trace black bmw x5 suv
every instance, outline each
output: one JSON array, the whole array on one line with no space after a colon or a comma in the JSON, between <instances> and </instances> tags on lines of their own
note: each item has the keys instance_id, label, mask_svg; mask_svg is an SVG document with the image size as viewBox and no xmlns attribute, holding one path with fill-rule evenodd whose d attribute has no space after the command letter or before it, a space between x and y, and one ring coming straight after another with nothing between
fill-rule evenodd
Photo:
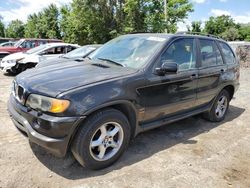
<instances>
[{"instance_id":1,"label":"black bmw x5 suv","mask_svg":"<svg viewBox=\"0 0 250 188\"><path fill-rule=\"evenodd\" d=\"M185 34L132 34L115 38L97 50L82 62L75 62L70 61L57 65L28 70L17 76L13 82L13 88L8 105L10 115L16 127L28 136L31 141L43 147L58 156L64 156L70 150L79 163L87 168L98 169L109 166L121 156L131 139L141 132L164 125L168 123L201 113L208 120L217 122L223 120L229 107L229 103L239 86L239 66L234 53L226 42L216 37Z\"/></svg>"}]
</instances>

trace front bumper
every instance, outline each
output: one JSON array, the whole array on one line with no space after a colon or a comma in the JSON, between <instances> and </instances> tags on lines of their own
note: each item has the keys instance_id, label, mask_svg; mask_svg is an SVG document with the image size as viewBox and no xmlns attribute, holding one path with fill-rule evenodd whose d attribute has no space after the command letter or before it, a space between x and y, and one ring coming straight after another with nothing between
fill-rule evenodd
<instances>
[{"instance_id":1,"label":"front bumper","mask_svg":"<svg viewBox=\"0 0 250 188\"><path fill-rule=\"evenodd\" d=\"M11 118L14 124L19 130L27 135L30 141L35 143L41 146L46 149L50 152L59 157L62 157L66 155L71 137L74 134L75 130L79 124L85 117L55 117L46 115L38 116L34 110L28 111L28 109L16 101L12 94L8 103L8 110ZM56 135L56 132L59 132L59 135ZM59 130L63 128L63 132ZM43 128L42 125L46 125ZM38 124L37 122L41 122ZM47 136L52 135L54 136Z\"/></svg>"},{"instance_id":2,"label":"front bumper","mask_svg":"<svg viewBox=\"0 0 250 188\"><path fill-rule=\"evenodd\" d=\"M16 65L16 63L11 63L7 62L9 63L5 62L2 61L0 64L0 69L5 73L7 73L10 69Z\"/></svg>"}]
</instances>

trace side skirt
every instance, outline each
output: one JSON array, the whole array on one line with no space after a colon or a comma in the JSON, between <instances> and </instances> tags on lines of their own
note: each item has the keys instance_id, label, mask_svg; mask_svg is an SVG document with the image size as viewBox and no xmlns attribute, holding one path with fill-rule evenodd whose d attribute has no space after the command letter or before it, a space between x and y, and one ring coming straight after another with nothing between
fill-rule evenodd
<instances>
[{"instance_id":1,"label":"side skirt","mask_svg":"<svg viewBox=\"0 0 250 188\"><path fill-rule=\"evenodd\" d=\"M141 127L140 132L142 132L156 128L164 125L172 123L176 121L177 121L193 116L210 110L213 104L213 102L212 102L198 109L193 110L188 112L189 113L183 113L179 114L169 117L164 118L159 120L147 123L139 125Z\"/></svg>"}]
</instances>

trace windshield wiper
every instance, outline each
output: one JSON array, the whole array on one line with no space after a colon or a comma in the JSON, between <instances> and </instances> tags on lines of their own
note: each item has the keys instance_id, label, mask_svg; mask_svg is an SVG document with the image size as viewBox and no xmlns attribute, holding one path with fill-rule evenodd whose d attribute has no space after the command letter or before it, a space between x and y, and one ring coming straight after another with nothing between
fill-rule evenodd
<instances>
[{"instance_id":1,"label":"windshield wiper","mask_svg":"<svg viewBox=\"0 0 250 188\"><path fill-rule=\"evenodd\" d=\"M84 58L78 57L80 58L75 58L74 61L84 61L86 59Z\"/></svg>"},{"instance_id":2,"label":"windshield wiper","mask_svg":"<svg viewBox=\"0 0 250 188\"><path fill-rule=\"evenodd\" d=\"M117 62L110 59L104 58L97 58L97 59L109 62L115 64L119 66L126 67L122 64Z\"/></svg>"}]
</instances>

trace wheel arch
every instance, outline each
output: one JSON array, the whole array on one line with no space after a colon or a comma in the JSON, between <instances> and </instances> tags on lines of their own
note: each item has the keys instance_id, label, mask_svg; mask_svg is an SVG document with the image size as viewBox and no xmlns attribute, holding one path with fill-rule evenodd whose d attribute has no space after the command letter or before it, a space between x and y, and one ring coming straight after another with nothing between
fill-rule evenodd
<instances>
[{"instance_id":1,"label":"wheel arch","mask_svg":"<svg viewBox=\"0 0 250 188\"><path fill-rule=\"evenodd\" d=\"M228 85L223 88L223 89L227 91L228 91L230 97L230 101L232 99L235 92L235 89L233 85Z\"/></svg>"},{"instance_id":2,"label":"wheel arch","mask_svg":"<svg viewBox=\"0 0 250 188\"><path fill-rule=\"evenodd\" d=\"M74 131L73 132L70 136L70 140L69 141L67 150L69 150L70 146L72 143L77 132L80 127L88 117L88 116L92 115L92 114L107 108L113 108L120 111L121 112L127 117L131 127L131 138L135 137L137 132L137 111L133 103L133 102L126 100L120 100L118 101L117 101L106 103L90 110L83 115L87 117L83 119L83 120L79 122L78 126L76 126Z\"/></svg>"}]
</instances>

